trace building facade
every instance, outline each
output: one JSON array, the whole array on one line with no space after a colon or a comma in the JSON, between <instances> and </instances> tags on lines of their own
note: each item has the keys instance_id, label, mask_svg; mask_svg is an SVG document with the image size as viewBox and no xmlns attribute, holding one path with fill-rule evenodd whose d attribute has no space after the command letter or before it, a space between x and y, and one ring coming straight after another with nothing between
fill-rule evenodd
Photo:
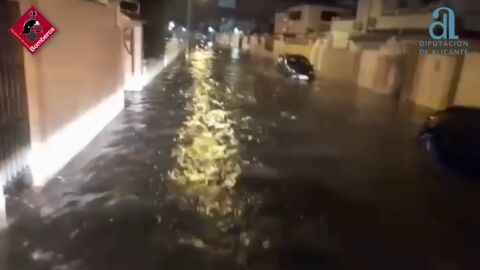
<instances>
[{"instance_id":1,"label":"building facade","mask_svg":"<svg viewBox=\"0 0 480 270\"><path fill-rule=\"evenodd\" d=\"M300 37L323 32L329 31L332 20L336 17L353 15L353 10L346 8L317 5L298 5L300 6L295 6L288 9L283 12L277 13L275 17L275 35L283 35L287 37Z\"/></svg>"}]
</instances>

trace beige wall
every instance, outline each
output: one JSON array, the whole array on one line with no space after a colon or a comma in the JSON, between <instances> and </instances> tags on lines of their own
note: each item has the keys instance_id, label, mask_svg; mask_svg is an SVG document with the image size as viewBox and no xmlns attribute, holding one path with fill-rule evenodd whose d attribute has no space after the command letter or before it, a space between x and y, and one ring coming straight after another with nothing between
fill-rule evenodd
<instances>
[{"instance_id":1,"label":"beige wall","mask_svg":"<svg viewBox=\"0 0 480 270\"><path fill-rule=\"evenodd\" d=\"M219 33L215 35L215 40L217 44L224 46L230 46L231 38L231 34L227 33Z\"/></svg>"},{"instance_id":2,"label":"beige wall","mask_svg":"<svg viewBox=\"0 0 480 270\"><path fill-rule=\"evenodd\" d=\"M62 166L106 125L123 107L123 67L121 33L115 24L115 7L86 1L70 0L41 0L21 2L23 12L33 3L39 10L57 29L56 34L34 56L25 51L27 85L32 131L32 170L37 183L44 181ZM43 162L48 158L48 164Z\"/></svg>"},{"instance_id":3,"label":"beige wall","mask_svg":"<svg viewBox=\"0 0 480 270\"><path fill-rule=\"evenodd\" d=\"M354 29L355 20L346 20L338 19L331 22L331 31L334 32L346 32L348 33L356 31Z\"/></svg>"},{"instance_id":4,"label":"beige wall","mask_svg":"<svg viewBox=\"0 0 480 270\"><path fill-rule=\"evenodd\" d=\"M422 14L391 16L382 16L377 18L377 23L375 27L377 29L428 29L434 21L431 13L425 13L427 14Z\"/></svg>"},{"instance_id":5,"label":"beige wall","mask_svg":"<svg viewBox=\"0 0 480 270\"><path fill-rule=\"evenodd\" d=\"M306 26L305 33L307 29L311 29L315 32L322 32L329 31L330 29L331 22L321 20L321 14L325 9L321 7L313 6L309 7L307 5L304 9L304 11L306 19Z\"/></svg>"},{"instance_id":6,"label":"beige wall","mask_svg":"<svg viewBox=\"0 0 480 270\"><path fill-rule=\"evenodd\" d=\"M321 77L341 81L347 83L355 83L357 78L359 63L359 52L354 52L344 49L328 48L320 47L318 52L317 61L311 61L316 63L316 69Z\"/></svg>"},{"instance_id":7,"label":"beige wall","mask_svg":"<svg viewBox=\"0 0 480 270\"><path fill-rule=\"evenodd\" d=\"M288 15L285 13L283 12L279 12L281 13L276 13L275 18L275 23L274 28L275 26L274 33L277 34L278 34L286 32L287 28L288 20Z\"/></svg>"},{"instance_id":8,"label":"beige wall","mask_svg":"<svg viewBox=\"0 0 480 270\"><path fill-rule=\"evenodd\" d=\"M420 56L418 62L417 68L414 80L411 98L416 104L435 109L442 109L448 105L448 98L455 72L458 58L450 56L440 56L428 55L426 56Z\"/></svg>"},{"instance_id":9,"label":"beige wall","mask_svg":"<svg viewBox=\"0 0 480 270\"><path fill-rule=\"evenodd\" d=\"M253 35L251 36L250 37L250 44L249 42L247 46L248 37L244 37L243 40L242 48L247 48L248 46L249 53L260 56L265 57L273 58L275 56L273 51L269 51L264 48L266 48L265 43L266 45L266 37L254 35Z\"/></svg>"},{"instance_id":10,"label":"beige wall","mask_svg":"<svg viewBox=\"0 0 480 270\"><path fill-rule=\"evenodd\" d=\"M361 22L362 26L360 30L358 31L366 32L367 30L367 26L368 22L371 17L375 18L380 16L382 7L382 0L359 0L357 5L356 20L360 22Z\"/></svg>"},{"instance_id":11,"label":"beige wall","mask_svg":"<svg viewBox=\"0 0 480 270\"><path fill-rule=\"evenodd\" d=\"M370 0L369 12L369 16L372 17L378 17L381 15L383 6L383 1L385 0Z\"/></svg>"},{"instance_id":12,"label":"beige wall","mask_svg":"<svg viewBox=\"0 0 480 270\"><path fill-rule=\"evenodd\" d=\"M350 39L350 33L346 32L340 32L334 31L336 32L330 32L332 39L332 45L334 48L347 49L349 45Z\"/></svg>"},{"instance_id":13,"label":"beige wall","mask_svg":"<svg viewBox=\"0 0 480 270\"><path fill-rule=\"evenodd\" d=\"M480 107L480 53L471 53L466 56L465 57L463 65L462 72L459 83L454 103L457 105Z\"/></svg>"},{"instance_id":14,"label":"beige wall","mask_svg":"<svg viewBox=\"0 0 480 270\"><path fill-rule=\"evenodd\" d=\"M409 10L413 10L422 8L427 6L427 5L424 0L401 0L403 1L397 0L383 0L383 4L382 11L387 12L394 12L394 11L399 9L400 6L404 6L403 9L408 8Z\"/></svg>"},{"instance_id":15,"label":"beige wall","mask_svg":"<svg viewBox=\"0 0 480 270\"><path fill-rule=\"evenodd\" d=\"M460 57L440 56L418 56L418 47L412 46L404 56L382 50L366 50L357 52L341 49L324 47L314 48L314 52L310 55L316 59L311 59L319 75L325 78L355 83L360 86L382 94L397 94L403 99L409 99L419 105L433 109L442 109L452 104L467 106L480 107L480 93L477 89L480 82L479 72L480 68L480 53L471 53L464 58L463 67Z\"/></svg>"},{"instance_id":16,"label":"beige wall","mask_svg":"<svg viewBox=\"0 0 480 270\"><path fill-rule=\"evenodd\" d=\"M301 19L297 20L292 20L288 19L287 24L287 28L286 32L288 33L299 34L305 34L308 26L308 20L309 14L306 13L308 13L308 9L306 5L302 5L302 6L293 7L288 10L287 13L297 11L303 12L302 13Z\"/></svg>"},{"instance_id":17,"label":"beige wall","mask_svg":"<svg viewBox=\"0 0 480 270\"><path fill-rule=\"evenodd\" d=\"M275 40L274 43L274 49L273 51L274 55L278 56L278 55L287 53L290 54L300 54L305 56L309 58L311 53L312 47L312 45L308 44L296 44L286 43L283 41L279 40Z\"/></svg>"},{"instance_id":18,"label":"beige wall","mask_svg":"<svg viewBox=\"0 0 480 270\"><path fill-rule=\"evenodd\" d=\"M395 72L400 72L397 62L399 58L395 55L386 53L378 50L364 50L361 55L360 66L358 76L358 85L379 93L386 94L395 94L396 91L400 91L400 87L395 77L400 75Z\"/></svg>"},{"instance_id":19,"label":"beige wall","mask_svg":"<svg viewBox=\"0 0 480 270\"><path fill-rule=\"evenodd\" d=\"M428 28L434 20L433 19L430 12L426 12L423 14L418 14L387 16L382 16L382 12L385 10L391 11L396 9L398 0L359 0L357 11L357 21L363 22L364 26L364 31L369 18L376 18L376 24L368 27L382 30L395 29L428 29ZM419 4L419 0L409 0L408 6L413 7L417 7Z\"/></svg>"},{"instance_id":20,"label":"beige wall","mask_svg":"<svg viewBox=\"0 0 480 270\"><path fill-rule=\"evenodd\" d=\"M359 0L357 6L357 8L356 17L358 21L362 21L362 22L369 17L369 15L371 3L374 0Z\"/></svg>"},{"instance_id":21,"label":"beige wall","mask_svg":"<svg viewBox=\"0 0 480 270\"><path fill-rule=\"evenodd\" d=\"M42 97L42 117L44 121L44 127L42 131L42 137L46 137L90 109L94 105L106 98L119 89L123 81L121 50L121 37L120 32L115 26L115 9L88 2L72 0L41 0L37 5L40 11L51 20L59 31L36 56L40 59L43 88L41 93Z\"/></svg>"},{"instance_id":22,"label":"beige wall","mask_svg":"<svg viewBox=\"0 0 480 270\"><path fill-rule=\"evenodd\" d=\"M375 87L375 74L378 69L378 60L379 52L375 50L364 50L361 55L360 65L358 77L358 85L365 88L371 89Z\"/></svg>"}]
</instances>

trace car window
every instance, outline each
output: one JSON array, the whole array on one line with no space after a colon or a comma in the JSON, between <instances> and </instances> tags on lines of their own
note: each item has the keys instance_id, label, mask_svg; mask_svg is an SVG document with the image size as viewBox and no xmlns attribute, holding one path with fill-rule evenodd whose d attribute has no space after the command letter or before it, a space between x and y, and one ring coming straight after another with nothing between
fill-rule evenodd
<instances>
[{"instance_id":1,"label":"car window","mask_svg":"<svg viewBox=\"0 0 480 270\"><path fill-rule=\"evenodd\" d=\"M287 62L290 64L299 64L297 63L306 64L310 64L309 60L305 57L297 56L288 56L287 58Z\"/></svg>"}]
</instances>

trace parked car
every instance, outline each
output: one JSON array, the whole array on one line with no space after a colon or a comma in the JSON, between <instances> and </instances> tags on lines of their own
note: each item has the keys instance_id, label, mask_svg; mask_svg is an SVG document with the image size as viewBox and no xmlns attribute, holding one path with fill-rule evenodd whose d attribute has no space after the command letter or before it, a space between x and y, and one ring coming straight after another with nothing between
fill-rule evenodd
<instances>
[{"instance_id":1,"label":"parked car","mask_svg":"<svg viewBox=\"0 0 480 270\"><path fill-rule=\"evenodd\" d=\"M312 65L308 59L304 55L289 54L285 54L279 56L276 61L278 69L284 74L292 78L303 80L307 80L311 81L315 79L315 74L314 69Z\"/></svg>"},{"instance_id":2,"label":"parked car","mask_svg":"<svg viewBox=\"0 0 480 270\"><path fill-rule=\"evenodd\" d=\"M466 107L454 106L434 114L428 118L423 127L419 136L421 141L426 148L442 161L458 169L480 176L480 109Z\"/></svg>"}]
</instances>

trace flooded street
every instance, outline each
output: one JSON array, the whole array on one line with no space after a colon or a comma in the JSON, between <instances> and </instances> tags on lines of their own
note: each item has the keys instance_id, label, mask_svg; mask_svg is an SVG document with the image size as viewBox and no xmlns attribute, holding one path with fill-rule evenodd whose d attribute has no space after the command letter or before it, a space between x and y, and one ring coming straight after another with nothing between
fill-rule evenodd
<instances>
[{"instance_id":1,"label":"flooded street","mask_svg":"<svg viewBox=\"0 0 480 270\"><path fill-rule=\"evenodd\" d=\"M319 80L309 85L280 77L271 61L242 55L238 60L227 51L196 51L187 59L178 59L152 82L144 92L129 93L126 98L126 108L93 142L42 189L29 190L7 198L7 214L12 223L8 229L0 233L0 270L138 270L163 269L182 270L225 269L352 269L421 270L480 269L480 183L435 164L416 142L416 135L428 112L401 104L389 97L379 95L343 84Z\"/></svg>"}]
</instances>

